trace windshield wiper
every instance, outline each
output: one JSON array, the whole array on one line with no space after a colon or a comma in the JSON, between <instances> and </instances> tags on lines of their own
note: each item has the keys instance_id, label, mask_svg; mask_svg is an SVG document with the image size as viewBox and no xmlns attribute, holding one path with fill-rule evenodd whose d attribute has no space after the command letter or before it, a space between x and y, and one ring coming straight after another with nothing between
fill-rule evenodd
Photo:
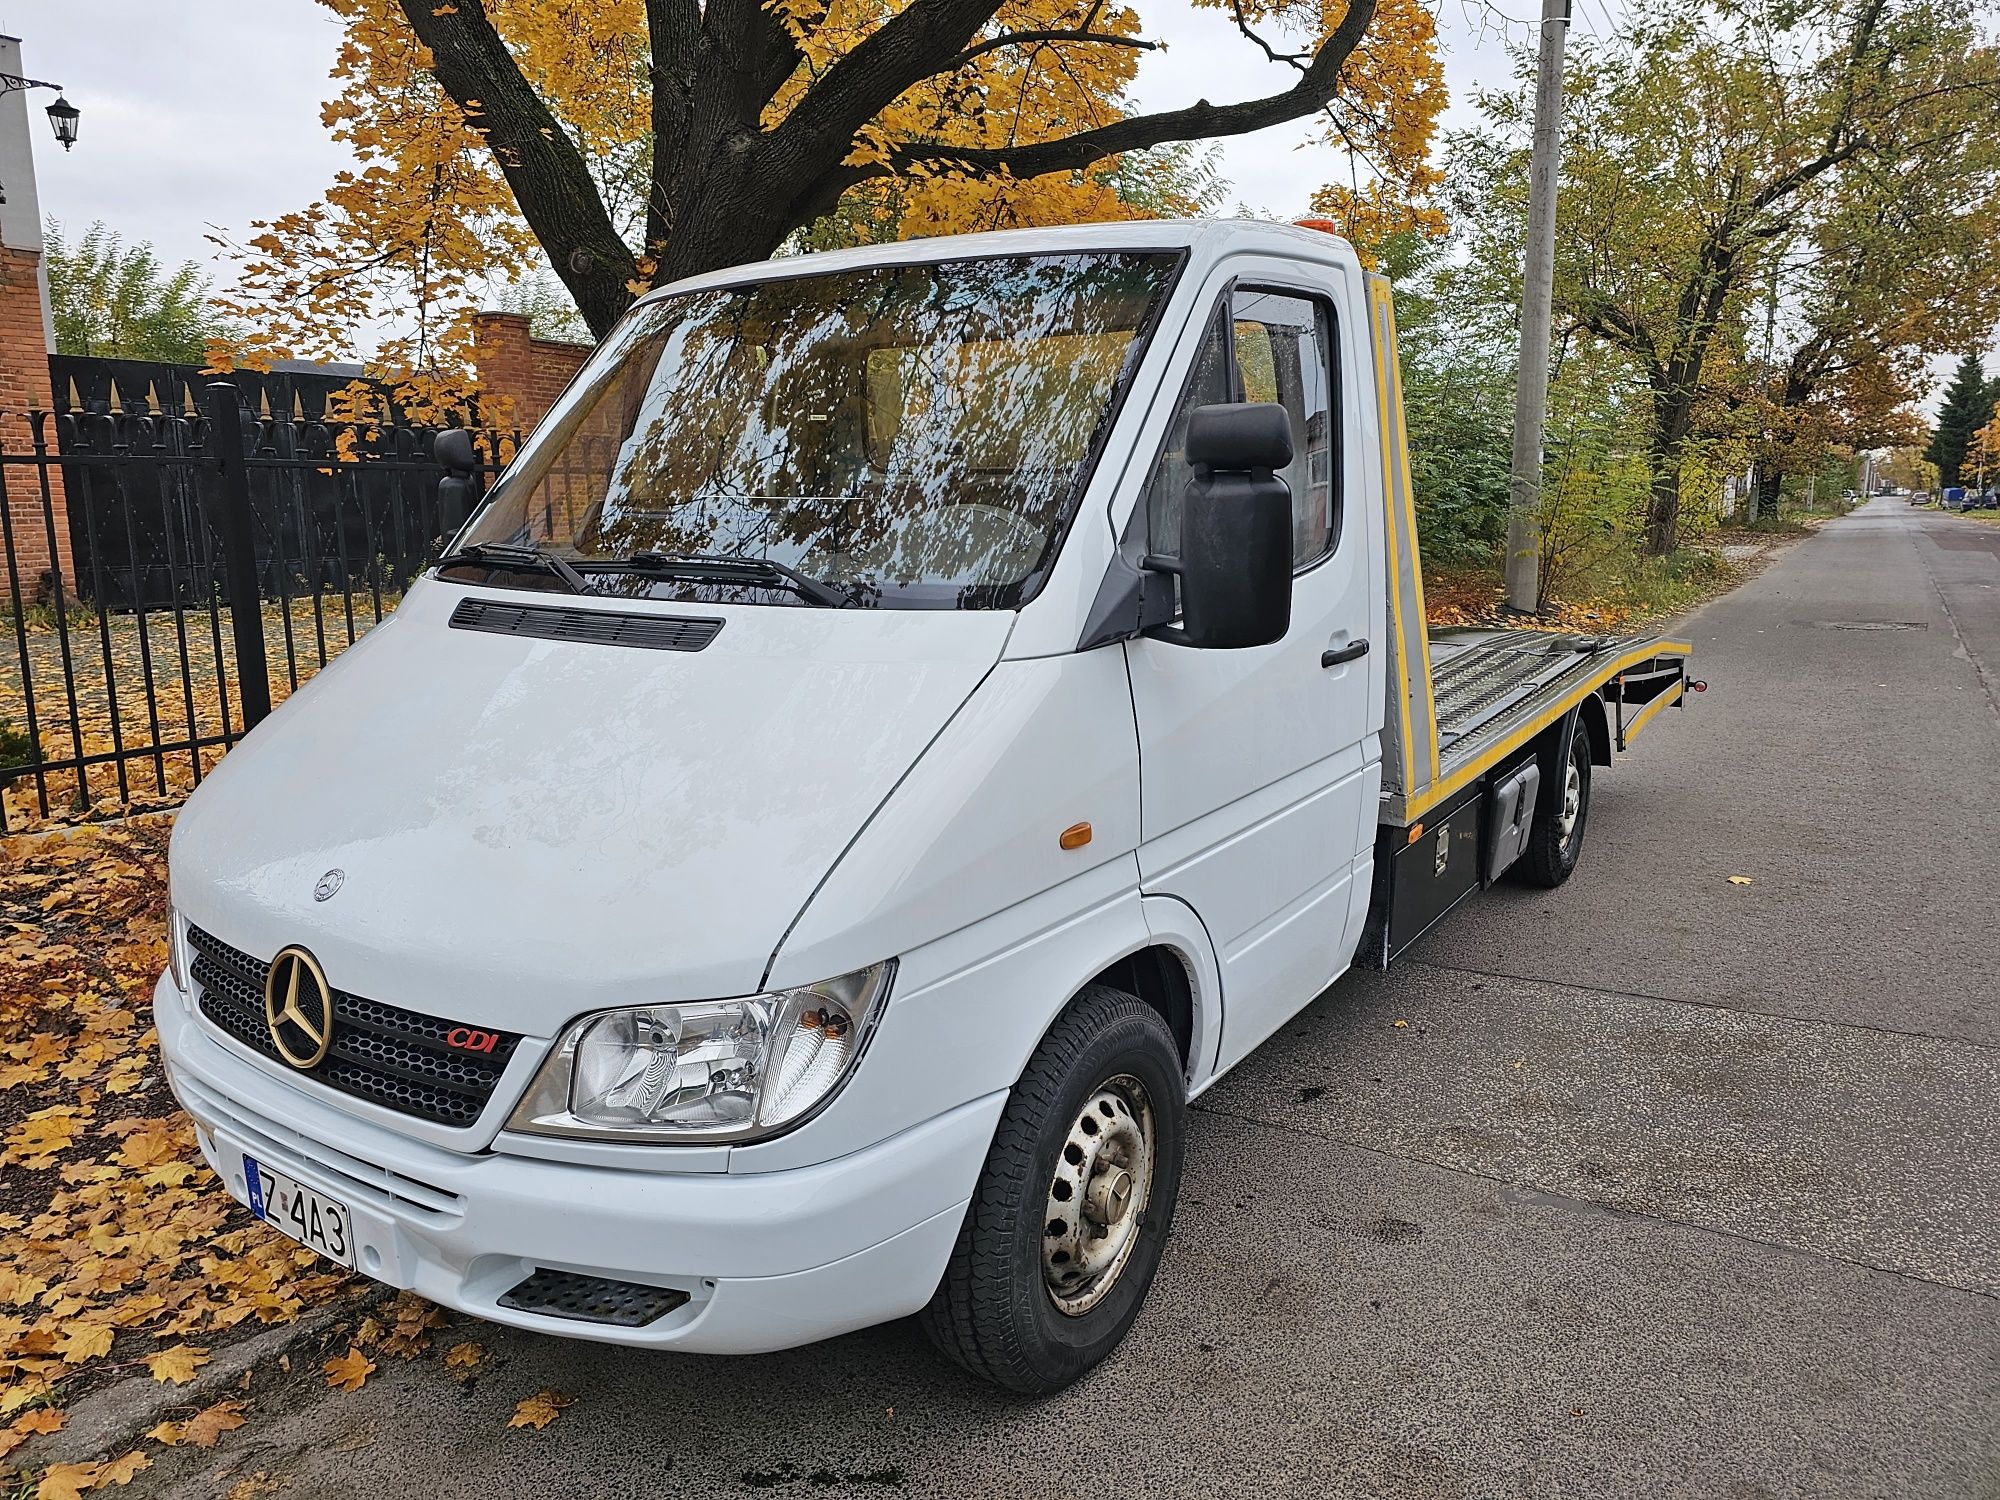
<instances>
[{"instance_id":1,"label":"windshield wiper","mask_svg":"<svg viewBox=\"0 0 2000 1500\"><path fill-rule=\"evenodd\" d=\"M589 592L588 582L572 565L560 557L535 547L488 543L474 543L447 553L439 558L436 566L440 568L468 565L549 573L558 577L577 593Z\"/></svg>"},{"instance_id":2,"label":"windshield wiper","mask_svg":"<svg viewBox=\"0 0 2000 1500\"><path fill-rule=\"evenodd\" d=\"M809 577L770 559L725 555L681 554L641 551L618 560L585 563L589 571L628 572L649 577L786 589L810 603L823 607L842 608L855 606L857 601L851 593L836 585Z\"/></svg>"}]
</instances>

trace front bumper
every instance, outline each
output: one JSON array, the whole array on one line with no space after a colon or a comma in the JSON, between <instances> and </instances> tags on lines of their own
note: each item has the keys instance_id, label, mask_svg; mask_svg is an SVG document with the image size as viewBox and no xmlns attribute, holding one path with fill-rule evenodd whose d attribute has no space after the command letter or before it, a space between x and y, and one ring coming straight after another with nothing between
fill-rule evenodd
<instances>
[{"instance_id":1,"label":"front bumper","mask_svg":"<svg viewBox=\"0 0 2000 1500\"><path fill-rule=\"evenodd\" d=\"M794 1347L906 1315L926 1304L941 1275L1007 1096L980 1098L864 1150L821 1164L764 1173L676 1173L448 1151L337 1111L249 1065L195 1023L171 979L163 976L155 992L155 1017L168 1081L197 1125L204 1158L238 1200L247 1202L244 1153L349 1206L359 1270L376 1279L492 1321L566 1336L708 1353L754 1353ZM505 1308L497 1300L539 1267L681 1290L690 1300L649 1325L633 1328Z\"/></svg>"}]
</instances>

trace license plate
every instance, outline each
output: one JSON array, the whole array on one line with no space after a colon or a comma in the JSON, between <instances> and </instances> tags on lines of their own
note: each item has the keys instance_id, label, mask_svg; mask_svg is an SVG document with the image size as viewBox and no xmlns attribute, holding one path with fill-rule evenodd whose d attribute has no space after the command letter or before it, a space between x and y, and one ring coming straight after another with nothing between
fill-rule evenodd
<instances>
[{"instance_id":1,"label":"license plate","mask_svg":"<svg viewBox=\"0 0 2000 1500\"><path fill-rule=\"evenodd\" d=\"M251 1209L260 1219L344 1267L353 1269L354 1257L349 1211L345 1205L303 1185L246 1155L243 1159Z\"/></svg>"}]
</instances>

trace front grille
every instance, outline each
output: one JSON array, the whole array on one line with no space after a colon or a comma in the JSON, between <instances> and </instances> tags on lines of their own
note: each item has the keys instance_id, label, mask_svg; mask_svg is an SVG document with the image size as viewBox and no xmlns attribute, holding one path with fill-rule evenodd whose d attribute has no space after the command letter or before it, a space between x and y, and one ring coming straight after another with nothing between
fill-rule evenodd
<instances>
[{"instance_id":1,"label":"front grille","mask_svg":"<svg viewBox=\"0 0 2000 1500\"><path fill-rule=\"evenodd\" d=\"M332 1088L400 1112L454 1126L470 1126L482 1113L520 1037L499 1031L491 1051L474 1054L451 1049L444 1039L459 1024L334 990L332 1040L325 1058L302 1075ZM200 1010L211 1023L242 1044L274 1060L283 1061L265 1021L264 988L267 964L190 924L186 935L195 955L190 975L200 989Z\"/></svg>"}]
</instances>

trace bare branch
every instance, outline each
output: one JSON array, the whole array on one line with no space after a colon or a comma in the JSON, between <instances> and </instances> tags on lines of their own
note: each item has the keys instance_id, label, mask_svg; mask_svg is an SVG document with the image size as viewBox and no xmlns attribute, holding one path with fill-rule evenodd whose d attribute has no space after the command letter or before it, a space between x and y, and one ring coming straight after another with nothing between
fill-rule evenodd
<instances>
[{"instance_id":1,"label":"bare branch","mask_svg":"<svg viewBox=\"0 0 2000 1500\"><path fill-rule=\"evenodd\" d=\"M1163 44L1139 38L1131 38L1084 30L1039 30L1011 33L985 40L963 50L940 72L951 72L992 51L1012 46L1060 43L1088 43L1144 50L1159 50Z\"/></svg>"},{"instance_id":2,"label":"bare branch","mask_svg":"<svg viewBox=\"0 0 2000 1500\"><path fill-rule=\"evenodd\" d=\"M772 169L809 178L832 167L851 150L856 134L915 81L945 70L997 11L1002 0L912 0L908 6L873 31L822 75L782 122L765 139L764 154Z\"/></svg>"},{"instance_id":3,"label":"bare branch","mask_svg":"<svg viewBox=\"0 0 2000 1500\"><path fill-rule=\"evenodd\" d=\"M1062 170L1080 170L1104 158L1175 141L1241 135L1313 114L1334 98L1341 72L1374 16L1375 0L1353 0L1340 25L1325 39L1291 90L1220 107L1204 100L1185 108L1132 117L1048 141L999 148L963 149L940 143L912 143L894 152L894 165L899 168L922 162L946 165L978 177L1005 171L1020 179Z\"/></svg>"},{"instance_id":4,"label":"bare branch","mask_svg":"<svg viewBox=\"0 0 2000 1500\"><path fill-rule=\"evenodd\" d=\"M1230 0L1234 23L1241 34L1258 46L1269 61L1286 63L1303 72L1308 64L1311 54L1301 53L1279 53L1257 32L1251 27L1244 13L1242 0Z\"/></svg>"}]
</instances>

